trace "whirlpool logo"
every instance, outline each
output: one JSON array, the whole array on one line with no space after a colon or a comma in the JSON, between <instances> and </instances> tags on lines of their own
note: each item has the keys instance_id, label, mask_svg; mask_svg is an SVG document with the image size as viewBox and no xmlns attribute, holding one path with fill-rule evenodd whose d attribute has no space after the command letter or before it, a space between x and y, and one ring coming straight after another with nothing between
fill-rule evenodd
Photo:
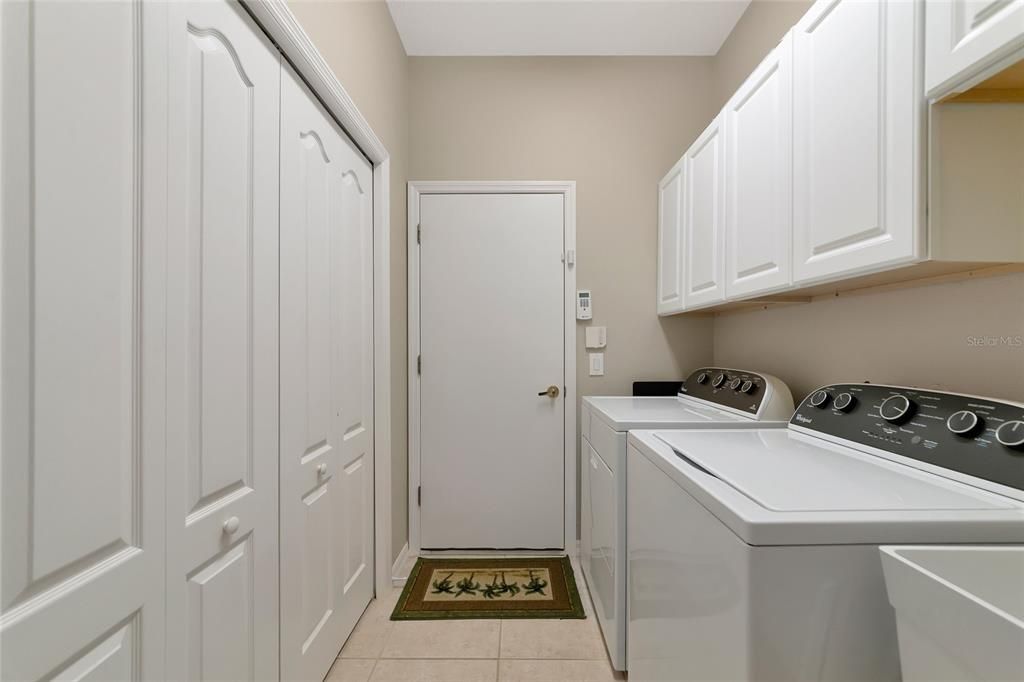
<instances>
[{"instance_id":1,"label":"whirlpool logo","mask_svg":"<svg viewBox=\"0 0 1024 682\"><path fill-rule=\"evenodd\" d=\"M803 423L808 423L808 424L813 422L813 418L808 418L798 413L795 416L795 421Z\"/></svg>"}]
</instances>

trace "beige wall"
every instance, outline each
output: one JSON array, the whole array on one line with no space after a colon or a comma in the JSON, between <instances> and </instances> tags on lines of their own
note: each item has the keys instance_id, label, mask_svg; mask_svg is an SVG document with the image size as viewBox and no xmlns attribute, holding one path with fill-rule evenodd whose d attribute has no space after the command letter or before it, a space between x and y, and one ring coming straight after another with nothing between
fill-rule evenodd
<instances>
[{"instance_id":1,"label":"beige wall","mask_svg":"<svg viewBox=\"0 0 1024 682\"><path fill-rule=\"evenodd\" d=\"M632 379L672 379L711 359L711 320L698 317L659 319L655 310L657 205L657 182L711 118L711 71L709 58L415 58L411 58L410 180L575 180L577 184L577 286L593 290L594 324L608 326L605 377L587 377L582 325L578 322L577 369L578 395L630 393Z\"/></svg>"},{"instance_id":2,"label":"beige wall","mask_svg":"<svg viewBox=\"0 0 1024 682\"><path fill-rule=\"evenodd\" d=\"M715 362L727 366L753 367L774 374L787 381L798 400L823 384L846 381L864 381L931 388L1024 401L1024 275L1020 274L879 293L827 299L798 306L721 316L715 319L714 338Z\"/></svg>"},{"instance_id":3,"label":"beige wall","mask_svg":"<svg viewBox=\"0 0 1024 682\"><path fill-rule=\"evenodd\" d=\"M300 22L388 151L391 159L391 287L392 373L392 556L397 556L407 539L407 462L406 257L406 186L409 148L408 122L409 104L409 62L386 5L382 2L290 0L289 5Z\"/></svg>"},{"instance_id":4,"label":"beige wall","mask_svg":"<svg viewBox=\"0 0 1024 682\"><path fill-rule=\"evenodd\" d=\"M1024 274L819 301L801 306L719 316L714 321L714 362L721 365L754 368L773 373L788 382L798 400L820 385L840 381L869 381L936 388L1024 401L1024 348L1021 344L979 341L981 337L1024 339ZM804 0L784 1L754 0L712 63L720 106L812 3Z\"/></svg>"},{"instance_id":5,"label":"beige wall","mask_svg":"<svg viewBox=\"0 0 1024 682\"><path fill-rule=\"evenodd\" d=\"M713 60L716 100L713 104L716 109L722 107L740 85L771 49L777 45L785 34L807 10L814 0L753 0Z\"/></svg>"}]
</instances>

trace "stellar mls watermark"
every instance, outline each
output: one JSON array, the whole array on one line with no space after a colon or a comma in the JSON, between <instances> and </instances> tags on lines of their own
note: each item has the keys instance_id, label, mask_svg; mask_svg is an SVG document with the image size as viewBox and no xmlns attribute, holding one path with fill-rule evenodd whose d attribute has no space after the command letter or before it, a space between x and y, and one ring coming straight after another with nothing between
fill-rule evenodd
<instances>
[{"instance_id":1,"label":"stellar mls watermark","mask_svg":"<svg viewBox=\"0 0 1024 682\"><path fill-rule=\"evenodd\" d=\"M1001 347L1020 348L1024 348L1024 335L972 335L966 337L967 345L971 347L986 348Z\"/></svg>"}]
</instances>

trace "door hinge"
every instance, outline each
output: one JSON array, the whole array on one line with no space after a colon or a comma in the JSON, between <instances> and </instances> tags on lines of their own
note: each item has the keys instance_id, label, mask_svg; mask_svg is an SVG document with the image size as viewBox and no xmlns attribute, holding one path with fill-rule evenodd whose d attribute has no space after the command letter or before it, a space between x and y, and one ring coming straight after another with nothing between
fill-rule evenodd
<instances>
[{"instance_id":1,"label":"door hinge","mask_svg":"<svg viewBox=\"0 0 1024 682\"><path fill-rule=\"evenodd\" d=\"M417 375L421 375L422 364L421 359L421 355L417 355Z\"/></svg>"},{"instance_id":2,"label":"door hinge","mask_svg":"<svg viewBox=\"0 0 1024 682\"><path fill-rule=\"evenodd\" d=\"M417 486L417 504L418 506L422 506L422 490L421 486Z\"/></svg>"},{"instance_id":3,"label":"door hinge","mask_svg":"<svg viewBox=\"0 0 1024 682\"><path fill-rule=\"evenodd\" d=\"M417 226L416 238L417 236L417 244L421 244L421 226L419 223Z\"/></svg>"}]
</instances>

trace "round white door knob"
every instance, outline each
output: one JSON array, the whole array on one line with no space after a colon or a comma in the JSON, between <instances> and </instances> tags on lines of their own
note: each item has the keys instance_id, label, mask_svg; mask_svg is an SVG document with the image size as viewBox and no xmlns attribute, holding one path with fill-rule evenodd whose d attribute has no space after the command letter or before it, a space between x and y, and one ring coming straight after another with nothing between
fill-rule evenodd
<instances>
[{"instance_id":1,"label":"round white door knob","mask_svg":"<svg viewBox=\"0 0 1024 682\"><path fill-rule=\"evenodd\" d=\"M238 529L240 524L239 520L237 516L232 516L224 523L223 527L223 531L227 534L234 534Z\"/></svg>"},{"instance_id":2,"label":"round white door knob","mask_svg":"<svg viewBox=\"0 0 1024 682\"><path fill-rule=\"evenodd\" d=\"M317 471L320 476L326 476L328 469L327 463L322 463L317 466Z\"/></svg>"}]
</instances>

